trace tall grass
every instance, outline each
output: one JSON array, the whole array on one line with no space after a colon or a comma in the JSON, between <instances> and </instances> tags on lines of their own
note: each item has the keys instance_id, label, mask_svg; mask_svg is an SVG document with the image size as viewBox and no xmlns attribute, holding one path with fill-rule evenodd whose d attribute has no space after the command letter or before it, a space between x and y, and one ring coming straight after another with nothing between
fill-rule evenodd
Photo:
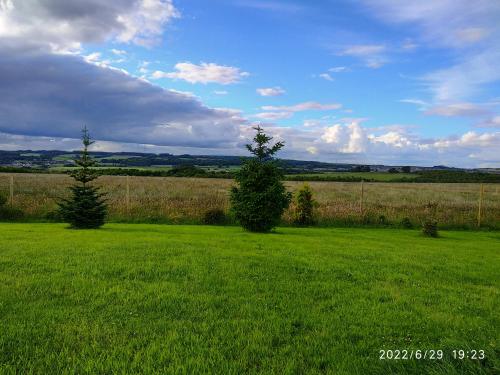
<instances>
[{"instance_id":1,"label":"tall grass","mask_svg":"<svg viewBox=\"0 0 500 375\"><path fill-rule=\"evenodd\" d=\"M434 201L437 205L436 219L442 228L472 228L476 227L479 193L479 184L425 184L403 183L364 183L363 211L360 202L360 183L336 182L309 182L318 203L316 211L318 225L397 225L406 217L414 224L419 226L426 216L426 204ZM126 177L116 176L102 176L96 182L107 194L109 209L109 220L117 222L157 222L180 223L201 223L204 215L209 210L218 208L229 212L228 191L234 181L223 179L136 177L129 177L130 197L130 205L127 207L126 192ZM14 174L14 207L23 211L26 220L43 220L51 217L57 206L57 201L68 194L67 187L73 182L67 175L29 174ZM481 224L486 227L500 229L500 196L498 184L485 184ZM0 194L8 195L9 191L9 175L0 173ZM303 182L286 182L289 191L297 191ZM284 223L293 222L293 206L284 214Z\"/></svg>"}]
</instances>

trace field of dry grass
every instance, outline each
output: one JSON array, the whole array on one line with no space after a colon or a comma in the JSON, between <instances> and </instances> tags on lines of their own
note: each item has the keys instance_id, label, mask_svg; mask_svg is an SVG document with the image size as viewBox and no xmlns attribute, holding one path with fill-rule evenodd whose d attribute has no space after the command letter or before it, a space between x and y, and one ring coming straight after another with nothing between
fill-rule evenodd
<instances>
[{"instance_id":1,"label":"field of dry grass","mask_svg":"<svg viewBox=\"0 0 500 375\"><path fill-rule=\"evenodd\" d=\"M437 204L436 213L439 224L446 228L476 227L477 220L480 184L426 184L404 183L364 183L363 205L361 205L361 184L342 182L309 182L318 201L317 214L319 224L354 225L366 223L373 224L399 224L403 218L408 217L416 226L424 219L428 211L425 206L431 201ZM127 204L127 177L113 176L105 176L97 179L97 184L102 186L107 195L110 211L109 220L119 222L149 222L200 223L207 210L218 208L229 211L228 190L234 181L221 179L139 177L129 177L129 204ZM56 201L68 194L67 187L73 182L68 176L51 174L14 174L14 208L22 210L26 219L44 220L57 208ZM485 184L482 206L482 225L494 228L500 228L500 199L499 184ZM9 175L0 173L0 194L9 195ZM290 191L295 191L304 183L300 182L286 182ZM285 215L284 222L290 222L292 206Z\"/></svg>"}]
</instances>

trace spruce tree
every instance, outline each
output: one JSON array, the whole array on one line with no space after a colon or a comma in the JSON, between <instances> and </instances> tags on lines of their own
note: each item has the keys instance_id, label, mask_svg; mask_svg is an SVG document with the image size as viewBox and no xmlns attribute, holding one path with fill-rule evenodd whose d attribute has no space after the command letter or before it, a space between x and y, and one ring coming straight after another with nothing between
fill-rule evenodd
<instances>
[{"instance_id":1,"label":"spruce tree","mask_svg":"<svg viewBox=\"0 0 500 375\"><path fill-rule=\"evenodd\" d=\"M89 184L99 176L96 170L91 168L99 165L89 154L88 149L90 145L94 143L91 139L88 130L84 127L82 134L83 149L80 156L75 161L78 168L70 173L71 177L77 182L70 188L72 194L70 198L62 200L59 204L59 211L64 221L69 223L73 229L93 229L101 227L104 223L107 211L107 207L104 198L104 194L100 192L99 188Z\"/></svg>"},{"instance_id":2,"label":"spruce tree","mask_svg":"<svg viewBox=\"0 0 500 375\"><path fill-rule=\"evenodd\" d=\"M231 188L231 208L236 218L245 229L256 232L268 232L279 224L282 214L289 206L291 199L291 194L287 192L282 182L283 174L281 170L273 159L273 155L285 146L283 142L278 142L274 145L270 145L272 138L264 133L263 129L259 126L254 128L257 132L253 140L253 144L247 144L247 149L255 156L244 162L241 169L237 172L235 179L239 186Z\"/></svg>"}]
</instances>

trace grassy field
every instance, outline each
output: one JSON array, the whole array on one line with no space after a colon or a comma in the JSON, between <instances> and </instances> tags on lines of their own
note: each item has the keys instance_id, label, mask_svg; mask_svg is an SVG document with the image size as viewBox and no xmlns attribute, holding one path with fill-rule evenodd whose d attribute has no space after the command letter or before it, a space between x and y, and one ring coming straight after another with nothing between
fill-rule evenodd
<instances>
[{"instance_id":1,"label":"grassy field","mask_svg":"<svg viewBox=\"0 0 500 375\"><path fill-rule=\"evenodd\" d=\"M417 227L427 215L426 205L430 202L436 202L437 218L440 226L444 228L475 228L477 223L479 192L479 184L423 184L401 183L364 183L363 206L361 208L361 183L333 182L309 182L318 203L316 211L319 225L351 226L356 225L397 225L407 216ZM207 210L219 208L227 212L229 207L228 192L234 181L222 179L142 177L130 177L130 204L128 209L126 203L126 177L116 176L104 176L97 180L107 194L110 207L110 220L115 222L178 223L191 224L200 223ZM67 195L71 180L67 175L41 174L14 174L14 207L23 211L26 220L43 220L57 208L56 201ZM485 184L482 211L482 226L500 229L500 184ZM9 175L0 173L0 194L9 195ZM303 182L285 182L290 191L295 192L301 187ZM284 214L284 223L291 223L293 206Z\"/></svg>"},{"instance_id":2,"label":"grassy field","mask_svg":"<svg viewBox=\"0 0 500 375\"><path fill-rule=\"evenodd\" d=\"M294 175L289 175L291 176L318 177L348 177L363 178L367 180L373 180L383 182L388 182L396 180L403 178L411 179L415 179L418 175L409 173L398 173L376 172L327 172L319 174L314 174L300 175L302 174Z\"/></svg>"},{"instance_id":3,"label":"grassy field","mask_svg":"<svg viewBox=\"0 0 500 375\"><path fill-rule=\"evenodd\" d=\"M417 231L386 229L305 229L281 228L269 235L247 233L236 227L177 226L112 224L96 231L70 231L58 224L0 224L0 373L213 373L301 373L370 374L491 374L500 369L498 341L499 328L500 236L498 232L443 232L440 239L423 238ZM443 360L379 360L380 349L439 349L445 351ZM452 359L454 349L485 349L486 360Z\"/></svg>"},{"instance_id":4,"label":"grassy field","mask_svg":"<svg viewBox=\"0 0 500 375\"><path fill-rule=\"evenodd\" d=\"M386 182L396 181L404 178L412 180L416 178L419 175L408 173L399 173L395 174L384 172L326 172L317 174L313 173L304 175L300 174L286 175L289 177L299 178L299 180L303 177L320 177L324 178L335 177L348 178L352 177L360 179L366 179L367 181ZM168 171L173 168L170 166L159 166L137 167L124 167L120 166L119 168L124 169L147 170L153 171L160 170ZM212 166L199 167L199 168L211 171L235 171L239 169L239 167L228 167L220 168ZM56 172L64 172L74 170L76 167L68 166L55 166L50 168L51 171ZM116 169L118 166L107 166L103 165L95 168L100 170L111 169Z\"/></svg>"}]
</instances>

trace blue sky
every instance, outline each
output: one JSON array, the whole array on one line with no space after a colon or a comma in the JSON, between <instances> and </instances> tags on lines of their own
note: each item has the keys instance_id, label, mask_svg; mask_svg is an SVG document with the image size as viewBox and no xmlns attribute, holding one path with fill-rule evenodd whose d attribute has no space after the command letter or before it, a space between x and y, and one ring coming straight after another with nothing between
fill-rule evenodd
<instances>
[{"instance_id":1,"label":"blue sky","mask_svg":"<svg viewBox=\"0 0 500 375\"><path fill-rule=\"evenodd\" d=\"M206 154L245 154L244 144L252 135L252 126L258 123L287 145L281 156L302 159L342 162L500 167L500 34L500 1L427 0L295 1L273 0L146 0L88 1L0 0L0 94L7 99L0 106L0 149L73 148L78 146L79 129L86 123L97 140L96 149Z\"/></svg>"}]
</instances>

